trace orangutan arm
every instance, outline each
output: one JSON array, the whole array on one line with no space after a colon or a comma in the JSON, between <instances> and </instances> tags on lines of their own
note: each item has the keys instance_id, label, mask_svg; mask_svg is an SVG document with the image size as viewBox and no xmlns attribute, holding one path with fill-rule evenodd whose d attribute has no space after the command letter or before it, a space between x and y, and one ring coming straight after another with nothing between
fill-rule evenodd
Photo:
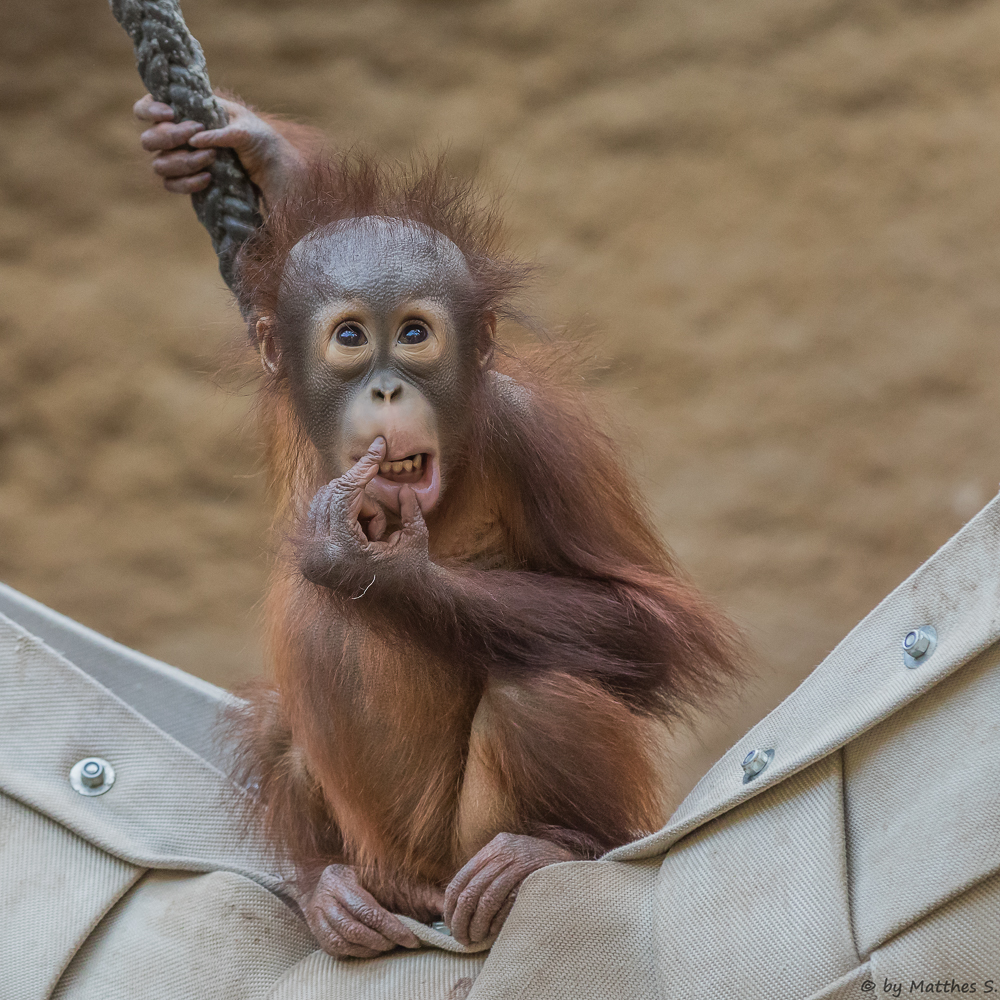
<instances>
[{"instance_id":1,"label":"orangutan arm","mask_svg":"<svg viewBox=\"0 0 1000 1000\"><path fill-rule=\"evenodd\" d=\"M385 513L364 490L377 471L385 446L380 438L352 469L317 492L299 540L300 567L307 580L342 595L345 613L367 619L371 628L394 628L404 637L433 649L448 649L453 658L484 674L517 680L553 670L564 671L604 684L639 708L658 709L660 691L668 683L673 649L685 645L698 622L665 616L655 599L637 589L608 582L519 571L446 568L429 560L427 531L414 493L405 486L400 492L402 528L385 537ZM687 650L689 660L697 653Z\"/></svg>"}]
</instances>

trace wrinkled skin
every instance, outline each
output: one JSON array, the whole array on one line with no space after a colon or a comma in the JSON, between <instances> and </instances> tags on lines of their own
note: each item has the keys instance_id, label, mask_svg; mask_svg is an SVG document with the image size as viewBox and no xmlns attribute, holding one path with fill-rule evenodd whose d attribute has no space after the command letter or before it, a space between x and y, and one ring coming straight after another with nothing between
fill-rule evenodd
<instances>
[{"instance_id":1,"label":"wrinkled skin","mask_svg":"<svg viewBox=\"0 0 1000 1000\"><path fill-rule=\"evenodd\" d=\"M354 869L346 865L330 865L323 872L314 890L302 903L302 910L309 928L323 949L336 957L370 958L399 947L414 949L420 946L419 939L395 916L386 909L360 885Z\"/></svg>"},{"instance_id":2,"label":"wrinkled skin","mask_svg":"<svg viewBox=\"0 0 1000 1000\"><path fill-rule=\"evenodd\" d=\"M477 944L498 934L514 904L519 886L530 873L550 864L577 859L571 852L540 838L501 833L482 849L454 877L445 892L426 886L421 898L410 895L407 901L411 916L426 923L442 918L456 939L465 945ZM309 928L325 951L337 957L369 958L399 947L414 949L420 946L419 939L392 913L361 886L354 868L340 864L327 866L313 891L302 900L301 906Z\"/></svg>"},{"instance_id":3,"label":"wrinkled skin","mask_svg":"<svg viewBox=\"0 0 1000 1000\"><path fill-rule=\"evenodd\" d=\"M191 194L206 188L212 179L207 169L216 160L215 148L231 148L235 150L254 184L260 189L267 204L273 204L291 189L305 167L305 160L300 151L266 121L238 102L219 98L230 119L224 128L207 131L201 123L191 121L175 122L173 109L145 94L133 107L133 113L141 123L148 126L140 138L143 149L157 154L152 161L152 170L163 179L164 188L173 193Z\"/></svg>"},{"instance_id":4,"label":"wrinkled skin","mask_svg":"<svg viewBox=\"0 0 1000 1000\"><path fill-rule=\"evenodd\" d=\"M479 942L498 933L513 905L520 885L529 874L551 864L580 859L568 850L545 839L500 832L452 878L446 891L443 918L457 940L466 945Z\"/></svg>"},{"instance_id":5,"label":"wrinkled skin","mask_svg":"<svg viewBox=\"0 0 1000 1000\"><path fill-rule=\"evenodd\" d=\"M495 317L479 318L480 328L454 309L455 294L468 280L468 270L459 249L441 236L409 223L360 219L312 235L291 252L275 316L263 317L256 327L263 365L272 370L286 365L293 378L296 406L332 480L313 497L299 551L303 576L324 588L360 587L377 572L409 577L431 571L426 520L446 486L452 452L460 440L469 401L466 388L486 361ZM498 933L526 876L547 865L578 859L570 850L540 838L501 832L475 854L444 888L425 886L379 900L362 886L351 866L331 864L298 900L309 927L324 950L337 957L373 957L398 947L419 948L418 938L388 909L392 907L426 923L441 917L459 942L474 945ZM208 131L197 122L174 122L172 109L147 95L134 105L135 116L147 127L141 138L143 148L156 154L151 165L168 191L187 195L207 187L215 148L234 148L268 205L291 190L304 166L304 156L267 121L235 101L221 100L231 119L226 128ZM424 476L385 474L381 465L417 453L430 457ZM417 343L402 343L408 324L421 326L429 335ZM365 343L338 343L337 332L348 327L364 335Z\"/></svg>"},{"instance_id":6,"label":"wrinkled skin","mask_svg":"<svg viewBox=\"0 0 1000 1000\"><path fill-rule=\"evenodd\" d=\"M302 545L300 564L304 576L315 584L335 588L350 574L374 572L400 572L407 564L419 566L427 561L428 545L427 529L413 490L405 485L399 492L402 527L385 538L386 516L384 509L365 490L377 474L386 450L385 440L380 437L347 473L319 490L312 502L307 518L307 533Z\"/></svg>"}]
</instances>

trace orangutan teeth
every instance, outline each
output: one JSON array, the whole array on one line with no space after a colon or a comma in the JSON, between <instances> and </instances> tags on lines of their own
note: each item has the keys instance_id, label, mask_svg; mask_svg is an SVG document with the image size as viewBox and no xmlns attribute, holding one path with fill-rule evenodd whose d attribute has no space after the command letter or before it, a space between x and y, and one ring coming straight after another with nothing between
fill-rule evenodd
<instances>
[{"instance_id":1,"label":"orangutan teeth","mask_svg":"<svg viewBox=\"0 0 1000 1000\"><path fill-rule=\"evenodd\" d=\"M393 474L408 473L421 470L424 463L424 454L415 454L404 459L388 461L384 461L379 464L379 470L381 474L386 475Z\"/></svg>"}]
</instances>

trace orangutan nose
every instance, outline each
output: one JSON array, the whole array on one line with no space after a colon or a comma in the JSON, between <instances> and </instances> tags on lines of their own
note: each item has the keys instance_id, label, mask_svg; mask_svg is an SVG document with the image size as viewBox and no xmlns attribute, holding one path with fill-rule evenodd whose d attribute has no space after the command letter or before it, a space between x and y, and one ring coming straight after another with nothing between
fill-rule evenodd
<instances>
[{"instance_id":1,"label":"orangutan nose","mask_svg":"<svg viewBox=\"0 0 1000 1000\"><path fill-rule=\"evenodd\" d=\"M379 380L371 389L372 401L376 403L384 403L399 402L403 393L403 383L397 379L388 379L384 380Z\"/></svg>"}]
</instances>

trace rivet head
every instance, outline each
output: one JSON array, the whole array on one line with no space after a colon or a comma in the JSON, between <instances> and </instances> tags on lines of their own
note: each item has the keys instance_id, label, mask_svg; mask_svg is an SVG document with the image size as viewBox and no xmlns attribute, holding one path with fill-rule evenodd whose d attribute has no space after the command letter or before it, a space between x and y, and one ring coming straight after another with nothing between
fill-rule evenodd
<instances>
[{"instance_id":1,"label":"rivet head","mask_svg":"<svg viewBox=\"0 0 1000 1000\"><path fill-rule=\"evenodd\" d=\"M103 759L94 757L79 760L72 768L70 772L70 783L74 790L85 796L95 796L103 794L111 788L115 780L115 774L114 769L110 763Z\"/></svg>"},{"instance_id":2,"label":"rivet head","mask_svg":"<svg viewBox=\"0 0 1000 1000\"><path fill-rule=\"evenodd\" d=\"M745 784L757 777L770 763L774 755L773 749L754 749L747 754L742 763L744 774L743 783Z\"/></svg>"},{"instance_id":3,"label":"rivet head","mask_svg":"<svg viewBox=\"0 0 1000 1000\"><path fill-rule=\"evenodd\" d=\"M937 633L933 626L924 625L910 631L904 636L902 647L904 664L911 669L916 667L922 662L926 661L934 652L937 642Z\"/></svg>"}]
</instances>

